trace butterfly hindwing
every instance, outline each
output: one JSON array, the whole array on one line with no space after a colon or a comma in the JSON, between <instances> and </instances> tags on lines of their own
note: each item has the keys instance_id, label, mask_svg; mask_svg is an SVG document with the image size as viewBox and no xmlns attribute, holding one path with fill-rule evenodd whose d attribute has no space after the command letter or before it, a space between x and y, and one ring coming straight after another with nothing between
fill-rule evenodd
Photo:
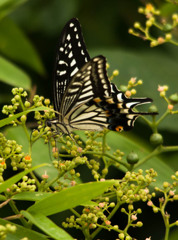
<instances>
[{"instance_id":1,"label":"butterfly hindwing","mask_svg":"<svg viewBox=\"0 0 178 240\"><path fill-rule=\"evenodd\" d=\"M109 97L111 93L111 90L110 83L107 76L106 69L106 61L105 57L101 56L99 56L92 59L83 66L74 76L70 82L64 94L60 110L60 112L63 116L67 115L72 109L72 111L77 107L83 104L87 103L91 105L91 100L95 103L101 101L104 99Z\"/></svg>"}]
</instances>

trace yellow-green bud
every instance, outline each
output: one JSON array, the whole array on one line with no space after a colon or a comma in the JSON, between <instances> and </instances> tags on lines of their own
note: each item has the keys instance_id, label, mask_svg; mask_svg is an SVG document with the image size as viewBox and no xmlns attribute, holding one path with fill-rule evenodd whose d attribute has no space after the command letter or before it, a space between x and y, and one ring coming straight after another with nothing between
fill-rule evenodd
<instances>
[{"instance_id":1,"label":"yellow-green bud","mask_svg":"<svg viewBox=\"0 0 178 240\"><path fill-rule=\"evenodd\" d=\"M16 152L19 153L21 152L22 148L23 147L19 146L16 148Z\"/></svg>"},{"instance_id":2,"label":"yellow-green bud","mask_svg":"<svg viewBox=\"0 0 178 240\"><path fill-rule=\"evenodd\" d=\"M144 13L144 8L140 7L138 9L139 14L140 13Z\"/></svg>"},{"instance_id":3,"label":"yellow-green bud","mask_svg":"<svg viewBox=\"0 0 178 240\"><path fill-rule=\"evenodd\" d=\"M140 23L139 22L135 22L134 25L135 28L140 28Z\"/></svg>"},{"instance_id":4,"label":"yellow-green bud","mask_svg":"<svg viewBox=\"0 0 178 240\"><path fill-rule=\"evenodd\" d=\"M135 89L131 89L131 94L134 95L136 94L136 90Z\"/></svg>"},{"instance_id":5,"label":"yellow-green bud","mask_svg":"<svg viewBox=\"0 0 178 240\"><path fill-rule=\"evenodd\" d=\"M74 175L75 173L75 169L71 169L70 172L71 175Z\"/></svg>"},{"instance_id":6,"label":"yellow-green bud","mask_svg":"<svg viewBox=\"0 0 178 240\"><path fill-rule=\"evenodd\" d=\"M131 212L134 208L132 204L129 204L128 207L128 208Z\"/></svg>"},{"instance_id":7,"label":"yellow-green bud","mask_svg":"<svg viewBox=\"0 0 178 240\"><path fill-rule=\"evenodd\" d=\"M172 34L169 33L165 35L165 39L168 41L172 39Z\"/></svg>"},{"instance_id":8,"label":"yellow-green bud","mask_svg":"<svg viewBox=\"0 0 178 240\"><path fill-rule=\"evenodd\" d=\"M143 225L144 224L140 221L139 220L136 224L137 227L142 227Z\"/></svg>"},{"instance_id":9,"label":"yellow-green bud","mask_svg":"<svg viewBox=\"0 0 178 240\"><path fill-rule=\"evenodd\" d=\"M170 184L168 182L164 182L163 185L164 189L165 188L169 187Z\"/></svg>"},{"instance_id":10,"label":"yellow-green bud","mask_svg":"<svg viewBox=\"0 0 178 240\"><path fill-rule=\"evenodd\" d=\"M22 115L20 119L22 123L23 121L23 123L26 122L27 118L26 115Z\"/></svg>"},{"instance_id":11,"label":"yellow-green bud","mask_svg":"<svg viewBox=\"0 0 178 240\"><path fill-rule=\"evenodd\" d=\"M138 80L137 84L140 85L144 84L143 83L143 81L142 80Z\"/></svg>"},{"instance_id":12,"label":"yellow-green bud","mask_svg":"<svg viewBox=\"0 0 178 240\"><path fill-rule=\"evenodd\" d=\"M20 100L20 96L19 95L15 95L15 97L14 97L16 101Z\"/></svg>"},{"instance_id":13,"label":"yellow-green bud","mask_svg":"<svg viewBox=\"0 0 178 240\"><path fill-rule=\"evenodd\" d=\"M25 90L23 88L19 88L19 92L21 93Z\"/></svg>"},{"instance_id":14,"label":"yellow-green bud","mask_svg":"<svg viewBox=\"0 0 178 240\"><path fill-rule=\"evenodd\" d=\"M32 136L35 137L39 135L39 131L38 130L34 130L32 133Z\"/></svg>"},{"instance_id":15,"label":"yellow-green bud","mask_svg":"<svg viewBox=\"0 0 178 240\"><path fill-rule=\"evenodd\" d=\"M27 108L29 108L31 105L29 101L25 101L24 106Z\"/></svg>"},{"instance_id":16,"label":"yellow-green bud","mask_svg":"<svg viewBox=\"0 0 178 240\"><path fill-rule=\"evenodd\" d=\"M49 99L45 99L44 101L45 105L49 105L50 104L50 100Z\"/></svg>"},{"instance_id":17,"label":"yellow-green bud","mask_svg":"<svg viewBox=\"0 0 178 240\"><path fill-rule=\"evenodd\" d=\"M10 155L11 149L10 147L6 147L4 150L4 153L8 155L9 153Z\"/></svg>"},{"instance_id":18,"label":"yellow-green bud","mask_svg":"<svg viewBox=\"0 0 178 240\"><path fill-rule=\"evenodd\" d=\"M125 238L125 237L124 233L121 233L118 235L121 240Z\"/></svg>"},{"instance_id":19,"label":"yellow-green bud","mask_svg":"<svg viewBox=\"0 0 178 240\"><path fill-rule=\"evenodd\" d=\"M159 43L155 40L153 41L151 41L150 46L153 47L157 46L158 44Z\"/></svg>"},{"instance_id":20,"label":"yellow-green bud","mask_svg":"<svg viewBox=\"0 0 178 240\"><path fill-rule=\"evenodd\" d=\"M146 24L147 27L151 27L153 23L151 22L153 21L148 20L147 19Z\"/></svg>"},{"instance_id":21,"label":"yellow-green bud","mask_svg":"<svg viewBox=\"0 0 178 240\"><path fill-rule=\"evenodd\" d=\"M113 76L118 76L119 75L119 71L118 70L114 70L113 72Z\"/></svg>"},{"instance_id":22,"label":"yellow-green bud","mask_svg":"<svg viewBox=\"0 0 178 240\"><path fill-rule=\"evenodd\" d=\"M173 14L172 17L173 20L177 20L178 18L178 14Z\"/></svg>"}]
</instances>

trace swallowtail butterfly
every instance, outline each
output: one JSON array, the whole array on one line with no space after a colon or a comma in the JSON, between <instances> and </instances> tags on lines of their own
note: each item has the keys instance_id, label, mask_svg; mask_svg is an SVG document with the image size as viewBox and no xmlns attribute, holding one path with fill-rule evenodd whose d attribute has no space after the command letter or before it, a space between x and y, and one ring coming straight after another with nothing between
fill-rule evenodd
<instances>
[{"instance_id":1,"label":"swallowtail butterfly","mask_svg":"<svg viewBox=\"0 0 178 240\"><path fill-rule=\"evenodd\" d=\"M70 134L71 131L76 130L86 130L99 131L105 128L116 131L127 130L132 128L136 119L140 115L144 115L148 113L133 112L133 108L138 105L151 102L151 98L127 98L112 82L111 84L108 78L106 68L106 61L105 57L101 55L90 59L90 57L84 42L79 21L75 18L72 18L65 26L61 34L58 47L55 65L54 88L54 108L57 113L55 118L49 121L50 126L58 132L61 132L65 134Z\"/></svg>"}]
</instances>

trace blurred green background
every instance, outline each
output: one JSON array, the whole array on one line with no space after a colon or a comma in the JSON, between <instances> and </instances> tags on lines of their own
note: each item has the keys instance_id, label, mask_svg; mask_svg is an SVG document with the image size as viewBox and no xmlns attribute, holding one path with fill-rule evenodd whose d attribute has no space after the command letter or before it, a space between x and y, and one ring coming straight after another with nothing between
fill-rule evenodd
<instances>
[{"instance_id":1,"label":"blurred green background","mask_svg":"<svg viewBox=\"0 0 178 240\"><path fill-rule=\"evenodd\" d=\"M133 36L128 34L128 29L133 26L135 21L139 21L144 24L144 17L137 12L138 7L145 1L130 0L124 1L114 0L110 1L102 0L87 0L83 1L77 0L0 0L0 105L9 104L12 97L11 90L13 86L23 87L32 92L36 89L36 93L52 100L53 70L57 44L62 29L67 21L74 17L78 18L81 24L84 37L89 52L92 58L99 54L106 56L110 66L108 71L110 75L114 69L119 69L120 75L113 80L118 86L126 84L131 77L136 77L143 80L144 86L137 86L137 96L146 96L152 98L158 107L160 115L166 110L167 106L165 102L160 98L157 90L158 84L163 85L168 85L169 89L168 96L178 91L178 47L168 44L154 48L150 48L149 43ZM160 131L165 136L164 143L170 145L178 145L178 115L174 115L166 118L160 125ZM159 233L156 229L157 218L154 214L150 215L148 219L154 218L154 221L148 223L144 230L138 230L139 239L144 239L150 235L155 236L155 239L162 239L163 235L163 225L159 226ZM136 122L135 127L131 133L126 133L131 137L136 135L145 141L149 138L150 132L149 128L144 124L143 119ZM169 16L174 12L178 12L178 5L169 3L163 0L156 0L151 2L163 12L165 17ZM173 153L168 155L164 155L162 159L173 169L177 169L177 164L178 154ZM172 235L172 240L177 238ZM1 118L6 117L1 114ZM146 230L148 235L144 235ZM148 109L147 105L144 109Z\"/></svg>"}]
</instances>

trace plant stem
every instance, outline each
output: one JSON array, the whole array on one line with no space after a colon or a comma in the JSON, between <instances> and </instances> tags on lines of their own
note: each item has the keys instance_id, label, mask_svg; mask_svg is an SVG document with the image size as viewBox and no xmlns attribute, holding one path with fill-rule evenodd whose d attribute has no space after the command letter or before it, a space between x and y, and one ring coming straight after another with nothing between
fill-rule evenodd
<instances>
[{"instance_id":1,"label":"plant stem","mask_svg":"<svg viewBox=\"0 0 178 240\"><path fill-rule=\"evenodd\" d=\"M84 153L88 155L90 154L94 155L98 155L103 156L103 155L107 157L122 165L125 167L126 167L127 171L130 167L130 165L126 163L123 162L117 158L112 155L108 153L104 153L104 155L103 153L98 151L98 152L97 152L88 151Z\"/></svg>"},{"instance_id":2,"label":"plant stem","mask_svg":"<svg viewBox=\"0 0 178 240\"><path fill-rule=\"evenodd\" d=\"M74 214L76 215L74 216L80 217L80 215L75 209L71 208L70 211Z\"/></svg>"},{"instance_id":3,"label":"plant stem","mask_svg":"<svg viewBox=\"0 0 178 240\"><path fill-rule=\"evenodd\" d=\"M20 213L15 204L12 199L9 203L10 206L13 211L16 215L20 215ZM30 227L27 221L23 218L19 218L19 219L23 225L24 226L28 228Z\"/></svg>"},{"instance_id":4,"label":"plant stem","mask_svg":"<svg viewBox=\"0 0 178 240\"><path fill-rule=\"evenodd\" d=\"M153 152L149 153L146 157L142 158L138 163L134 165L134 169L146 162L147 160L161 153L165 152L178 151L178 146L165 146L159 145L158 147L153 150Z\"/></svg>"},{"instance_id":5,"label":"plant stem","mask_svg":"<svg viewBox=\"0 0 178 240\"><path fill-rule=\"evenodd\" d=\"M163 119L169 114L170 114L170 111L168 109L157 121L155 124L156 124L157 127Z\"/></svg>"}]
</instances>

